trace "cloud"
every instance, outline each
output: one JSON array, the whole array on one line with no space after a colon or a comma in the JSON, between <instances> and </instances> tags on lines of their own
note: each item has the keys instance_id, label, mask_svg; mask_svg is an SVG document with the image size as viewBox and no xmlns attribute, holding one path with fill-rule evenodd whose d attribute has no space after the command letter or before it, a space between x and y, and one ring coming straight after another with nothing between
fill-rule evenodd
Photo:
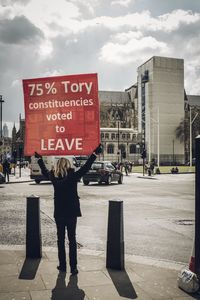
<instances>
[{"instance_id":1,"label":"cloud","mask_svg":"<svg viewBox=\"0 0 200 300\"><path fill-rule=\"evenodd\" d=\"M141 34L135 34L130 32L126 36L123 34L118 34L115 38L123 43L115 42L110 42L103 46L100 53L99 59L110 63L121 64L129 64L141 60L141 59L145 61L147 58L153 56L156 52L156 55L162 55L162 53L169 51L168 46L163 42L159 42L154 38L150 36L146 37L142 37Z\"/></svg>"},{"instance_id":2,"label":"cloud","mask_svg":"<svg viewBox=\"0 0 200 300\"><path fill-rule=\"evenodd\" d=\"M129 5L132 1L133 0L115 0L111 2L111 5L118 5L128 7Z\"/></svg>"},{"instance_id":3,"label":"cloud","mask_svg":"<svg viewBox=\"0 0 200 300\"><path fill-rule=\"evenodd\" d=\"M0 0L0 5L4 6L2 7L11 6L15 4L25 5L32 0Z\"/></svg>"},{"instance_id":4,"label":"cloud","mask_svg":"<svg viewBox=\"0 0 200 300\"><path fill-rule=\"evenodd\" d=\"M41 38L44 36L43 35L40 29L39 29L31 23L28 19L23 16L18 16L14 18L10 20L10 19L1 20L0 23L0 38L1 42L9 44L18 44L29 43L35 39Z\"/></svg>"}]
</instances>

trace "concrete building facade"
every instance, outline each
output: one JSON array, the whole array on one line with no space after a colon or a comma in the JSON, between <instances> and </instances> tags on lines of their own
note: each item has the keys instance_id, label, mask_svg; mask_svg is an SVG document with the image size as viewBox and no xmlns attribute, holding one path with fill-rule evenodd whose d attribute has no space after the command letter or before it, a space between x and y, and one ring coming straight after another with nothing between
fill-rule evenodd
<instances>
[{"instance_id":1,"label":"concrete building facade","mask_svg":"<svg viewBox=\"0 0 200 300\"><path fill-rule=\"evenodd\" d=\"M145 146L147 153L147 158L149 161L153 158L157 160L158 165L173 162L180 163L184 163L184 144L179 141L176 137L176 129L184 118L184 60L182 59L171 58L154 56L142 65L138 67L138 131L142 133Z\"/></svg>"}]
</instances>

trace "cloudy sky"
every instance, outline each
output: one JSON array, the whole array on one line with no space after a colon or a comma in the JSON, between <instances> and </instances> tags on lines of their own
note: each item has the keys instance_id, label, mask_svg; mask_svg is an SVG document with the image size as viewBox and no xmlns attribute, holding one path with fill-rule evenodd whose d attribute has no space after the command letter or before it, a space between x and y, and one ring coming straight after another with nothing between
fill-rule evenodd
<instances>
[{"instance_id":1,"label":"cloudy sky","mask_svg":"<svg viewBox=\"0 0 200 300\"><path fill-rule=\"evenodd\" d=\"M137 78L137 67L154 55L181 58L185 59L185 89L188 94L200 94L200 0L194 0L68 0L0 0L0 93L5 101L3 105L3 122L18 122L20 112L24 118L24 111L22 85L22 79L58 75L65 75L87 73L98 73L99 85L99 90L107 90L122 91L136 82Z\"/></svg>"}]
</instances>

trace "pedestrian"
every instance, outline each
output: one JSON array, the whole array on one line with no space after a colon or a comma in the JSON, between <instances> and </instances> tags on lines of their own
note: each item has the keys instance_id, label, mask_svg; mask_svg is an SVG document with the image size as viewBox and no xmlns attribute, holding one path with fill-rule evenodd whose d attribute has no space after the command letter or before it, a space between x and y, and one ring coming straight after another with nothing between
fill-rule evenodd
<instances>
[{"instance_id":1,"label":"pedestrian","mask_svg":"<svg viewBox=\"0 0 200 300\"><path fill-rule=\"evenodd\" d=\"M57 266L57 269L62 272L66 272L66 262L65 239L65 229L67 229L67 233L69 242L69 262L72 276L78 274L77 265L77 252L76 233L77 217L81 216L80 204L77 189L77 184L82 176L89 170L92 164L95 160L98 154L102 153L102 148L101 143L94 151L83 166L79 170L75 172L71 167L69 160L63 157L58 160L56 165L54 169L50 171L46 168L41 155L35 152L35 157L38 158L38 163L41 169L43 175L52 182L54 189L54 216L57 229L57 240L58 252L59 266Z\"/></svg>"},{"instance_id":2,"label":"pedestrian","mask_svg":"<svg viewBox=\"0 0 200 300\"><path fill-rule=\"evenodd\" d=\"M5 178L5 182L6 180L6 176L7 178L7 182L9 182L9 178L10 168L10 164L8 160L9 159L4 159L3 164L3 171Z\"/></svg>"}]
</instances>

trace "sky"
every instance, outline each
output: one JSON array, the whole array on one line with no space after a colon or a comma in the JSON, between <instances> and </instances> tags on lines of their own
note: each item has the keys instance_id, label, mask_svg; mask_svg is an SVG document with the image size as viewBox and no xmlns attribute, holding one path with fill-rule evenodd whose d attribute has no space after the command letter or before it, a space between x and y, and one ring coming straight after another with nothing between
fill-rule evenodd
<instances>
[{"instance_id":1,"label":"sky","mask_svg":"<svg viewBox=\"0 0 200 300\"><path fill-rule=\"evenodd\" d=\"M185 81L185 89L187 94L200 96L200 0L69 0L0 0L0 93L3 97L3 123L8 123L10 135L13 123L18 124L19 114L24 118L24 103L22 85L22 79L44 77L59 75L65 75L89 73L98 73L99 91L123 91L137 82L137 68L146 61L153 56L164 56L184 59Z\"/></svg>"}]
</instances>

